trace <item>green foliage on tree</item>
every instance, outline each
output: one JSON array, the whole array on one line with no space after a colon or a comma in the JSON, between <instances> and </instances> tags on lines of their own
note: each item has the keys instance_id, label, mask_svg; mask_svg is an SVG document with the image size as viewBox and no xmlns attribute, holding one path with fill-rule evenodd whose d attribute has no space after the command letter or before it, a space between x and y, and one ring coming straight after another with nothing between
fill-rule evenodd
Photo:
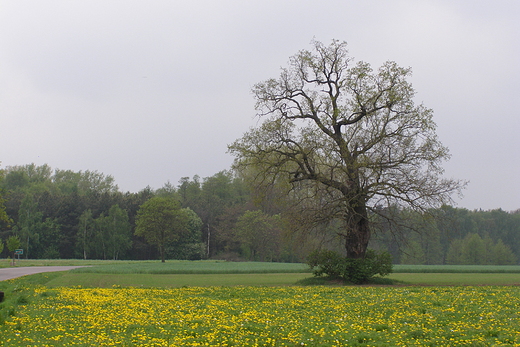
<instances>
[{"instance_id":1,"label":"green foliage on tree","mask_svg":"<svg viewBox=\"0 0 520 347\"><path fill-rule=\"evenodd\" d=\"M462 239L453 240L447 253L447 264L480 265L511 265L516 264L516 257L509 247L505 245L501 239L498 239L496 243L488 237L483 239L481 236L475 233L469 233Z\"/></svg>"},{"instance_id":2,"label":"green foliage on tree","mask_svg":"<svg viewBox=\"0 0 520 347\"><path fill-rule=\"evenodd\" d=\"M90 254L90 251L93 246L91 243L94 236L95 230L95 223L92 212L89 208L88 210L84 211L79 218L77 238L77 245L82 251L82 257L86 260Z\"/></svg>"},{"instance_id":3,"label":"green foliage on tree","mask_svg":"<svg viewBox=\"0 0 520 347\"><path fill-rule=\"evenodd\" d=\"M103 174L96 171L84 171L74 172L70 170L55 170L54 174L52 177L53 182L62 193L70 193L74 192L82 195L96 193L101 194L117 192L118 188L112 176L106 176Z\"/></svg>"},{"instance_id":4,"label":"green foliage on tree","mask_svg":"<svg viewBox=\"0 0 520 347\"><path fill-rule=\"evenodd\" d=\"M197 214L191 208L185 208L181 211L185 211L188 217L187 228L186 233L179 239L173 242L170 242L166 247L166 252L169 257L173 259L194 260L202 259L206 253L205 243L201 242L203 222Z\"/></svg>"},{"instance_id":5,"label":"green foliage on tree","mask_svg":"<svg viewBox=\"0 0 520 347\"><path fill-rule=\"evenodd\" d=\"M441 242L441 233L434 222L429 216L413 215L407 214L405 218L414 218L416 219L414 228L419 232L411 232L406 235L406 238L401 246L401 253L400 264L423 264L427 265L442 264L444 263L445 257Z\"/></svg>"},{"instance_id":6,"label":"green foliage on tree","mask_svg":"<svg viewBox=\"0 0 520 347\"><path fill-rule=\"evenodd\" d=\"M15 231L19 236L25 251L25 257L28 258L32 251L33 245L36 249L39 244L39 230L41 227L43 215L38 209L37 203L34 200L32 194L27 194L22 201L18 215L18 222Z\"/></svg>"},{"instance_id":7,"label":"green foliage on tree","mask_svg":"<svg viewBox=\"0 0 520 347\"><path fill-rule=\"evenodd\" d=\"M329 46L313 41L313 50L302 50L290 59L289 67L282 69L279 78L258 83L253 89L257 109L264 122L230 145L229 149L236 158L234 167L247 176L255 187L268 187L279 181L289 189L285 192L299 208L291 216L293 224L299 220L299 227L314 230L336 221L343 223L337 233L342 235L347 257L354 259L363 259L371 238L370 213L378 213L378 207L397 205L417 210L438 206L451 200L450 195L460 190L464 183L443 178L441 165L449 156L447 148L440 143L436 134L431 110L414 102L415 92L408 80L411 74L411 69L399 67L395 62L385 62L376 72L365 62L353 63L347 52L346 43L334 40Z\"/></svg>"},{"instance_id":8,"label":"green foliage on tree","mask_svg":"<svg viewBox=\"0 0 520 347\"><path fill-rule=\"evenodd\" d=\"M159 247L134 234L138 209L148 200L157 196L181 201L181 209L192 209L192 225L180 239L166 243L164 257L182 259L199 259L208 257L233 260L304 261L313 249L331 249L343 255L345 238L337 236L344 233L344 223L340 219L328 220L328 213L322 221L308 219L333 206L327 198L335 196L314 191L305 184L296 186L278 177L266 186L252 186L248 184L254 177L265 177L257 167L247 166L245 174L223 171L209 177L182 178L177 187L168 182L157 191L147 187L136 193L120 192L110 176L88 171L53 170L47 165L38 166L31 164L0 169L0 239L4 240L4 256L8 253L5 241L14 234L20 237L20 248L24 249L24 257L34 258L143 259L158 259ZM391 253L395 263L426 264L466 263L476 262L483 264L516 264L520 256L520 211L489 210L469 210L447 206L419 212L399 205L369 207L368 216L371 226L370 248ZM301 202L311 209L309 216L303 215ZM113 220L127 228L114 227ZM307 193L309 200L297 200ZM320 199L318 205L311 197ZM311 221L308 225L302 224L305 220ZM481 249L483 254L472 250ZM470 237L473 243L468 247Z\"/></svg>"},{"instance_id":9,"label":"green foliage on tree","mask_svg":"<svg viewBox=\"0 0 520 347\"><path fill-rule=\"evenodd\" d=\"M401 258L401 264L408 264L421 265L425 263L425 254L422 245L416 240L409 240L404 248L402 257Z\"/></svg>"},{"instance_id":10,"label":"green foliage on tree","mask_svg":"<svg viewBox=\"0 0 520 347\"><path fill-rule=\"evenodd\" d=\"M4 205L6 200L0 195L0 223L2 223L8 226L12 222L8 215L7 214L5 205Z\"/></svg>"},{"instance_id":11,"label":"green foliage on tree","mask_svg":"<svg viewBox=\"0 0 520 347\"><path fill-rule=\"evenodd\" d=\"M8 227L12 221L9 217L6 211L5 203L6 201L4 197L2 196L6 193L5 192L2 188L4 184L5 176L5 172L4 170L0 170L0 225L4 224L4 225Z\"/></svg>"},{"instance_id":12,"label":"green foliage on tree","mask_svg":"<svg viewBox=\"0 0 520 347\"><path fill-rule=\"evenodd\" d=\"M19 237L14 235L8 238L6 243L7 247L10 252L14 252L15 250L20 248L21 243Z\"/></svg>"},{"instance_id":13,"label":"green foliage on tree","mask_svg":"<svg viewBox=\"0 0 520 347\"><path fill-rule=\"evenodd\" d=\"M235 259L240 251L237 241L233 232L237 216L249 208L249 192L242 179L237 177L228 171L221 171L214 175L203 179L197 176L190 180L186 177L181 179L178 189L178 193L183 207L188 207L195 211L201 219L203 223L202 230L202 239L206 246L205 257L215 256Z\"/></svg>"},{"instance_id":14,"label":"green foliage on tree","mask_svg":"<svg viewBox=\"0 0 520 347\"><path fill-rule=\"evenodd\" d=\"M13 266L15 263L15 250L19 249L20 247L20 240L17 235L12 235L7 239L6 244L9 251L12 255L12 260Z\"/></svg>"},{"instance_id":15,"label":"green foliage on tree","mask_svg":"<svg viewBox=\"0 0 520 347\"><path fill-rule=\"evenodd\" d=\"M280 215L270 216L259 210L254 211L247 211L238 218L236 225L236 237L241 246L243 256L248 260L265 261L272 261L280 258L282 224Z\"/></svg>"},{"instance_id":16,"label":"green foliage on tree","mask_svg":"<svg viewBox=\"0 0 520 347\"><path fill-rule=\"evenodd\" d=\"M506 246L501 239L497 239L499 240L492 246L491 253L492 254L491 258L494 265L512 265L517 264L517 258L509 246Z\"/></svg>"},{"instance_id":17,"label":"green foliage on tree","mask_svg":"<svg viewBox=\"0 0 520 347\"><path fill-rule=\"evenodd\" d=\"M104 260L110 258L115 260L119 259L120 255L131 247L131 227L127 212L120 208L117 204L110 207L107 215L102 214L95 221L95 229L96 231L94 235L96 245L100 245L97 250L102 252Z\"/></svg>"},{"instance_id":18,"label":"green foliage on tree","mask_svg":"<svg viewBox=\"0 0 520 347\"><path fill-rule=\"evenodd\" d=\"M59 244L61 237L59 224L55 218L44 218L32 193L27 193L21 202L20 208L18 212L18 220L13 230L19 237L21 241L21 247L24 248L24 257L29 258L44 258L51 259L60 257L59 250Z\"/></svg>"},{"instance_id":19,"label":"green foliage on tree","mask_svg":"<svg viewBox=\"0 0 520 347\"><path fill-rule=\"evenodd\" d=\"M137 213L135 235L144 237L147 242L158 247L162 263L165 262L165 248L170 243L179 241L187 234L189 229L190 213L182 209L179 201L163 197L153 197L142 205Z\"/></svg>"}]
</instances>

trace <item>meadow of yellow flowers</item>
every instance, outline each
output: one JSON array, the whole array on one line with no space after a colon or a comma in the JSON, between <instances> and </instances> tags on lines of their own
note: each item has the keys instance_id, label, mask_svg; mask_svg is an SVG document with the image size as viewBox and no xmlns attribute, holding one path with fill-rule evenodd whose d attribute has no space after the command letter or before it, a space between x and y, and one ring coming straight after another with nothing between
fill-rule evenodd
<instances>
[{"instance_id":1,"label":"meadow of yellow flowers","mask_svg":"<svg viewBox=\"0 0 520 347\"><path fill-rule=\"evenodd\" d=\"M107 289L73 288L38 288L26 304L0 328L0 346L7 346L507 346L520 346L520 288L508 286L496 287L292 287L192 287L172 289L112 288Z\"/></svg>"}]
</instances>

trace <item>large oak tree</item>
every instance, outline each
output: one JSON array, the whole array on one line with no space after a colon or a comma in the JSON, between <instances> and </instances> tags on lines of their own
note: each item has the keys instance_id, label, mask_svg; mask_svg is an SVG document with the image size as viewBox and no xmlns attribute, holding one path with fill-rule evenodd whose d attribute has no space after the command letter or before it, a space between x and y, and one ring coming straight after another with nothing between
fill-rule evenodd
<instances>
[{"instance_id":1,"label":"large oak tree","mask_svg":"<svg viewBox=\"0 0 520 347\"><path fill-rule=\"evenodd\" d=\"M290 59L289 67L283 68L279 77L256 84L253 89L259 114L264 120L260 126L252 129L230 146L230 152L236 156L235 167L253 174L253 181L258 186L281 182L289 187L288 195L298 202L301 217L309 225L340 220L342 224L340 235L344 237L347 258L363 258L371 236L369 218L371 210L377 213L385 206L396 205L418 209L432 207L451 201L450 194L461 190L462 182L443 178L441 163L449 158L448 149L442 145L436 136L432 110L414 102L415 92L408 80L412 69L399 67L395 62L386 62L376 72L365 62L353 63L347 52L346 43L334 40L329 46L313 40L313 51L302 50Z\"/></svg>"}]
</instances>

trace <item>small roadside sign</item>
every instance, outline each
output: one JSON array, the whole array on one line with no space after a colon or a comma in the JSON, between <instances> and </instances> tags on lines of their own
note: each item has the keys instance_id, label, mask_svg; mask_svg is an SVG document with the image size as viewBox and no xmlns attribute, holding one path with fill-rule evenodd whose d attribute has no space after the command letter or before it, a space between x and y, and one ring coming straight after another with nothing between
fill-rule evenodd
<instances>
[{"instance_id":1,"label":"small roadside sign","mask_svg":"<svg viewBox=\"0 0 520 347\"><path fill-rule=\"evenodd\" d=\"M21 255L23 254L23 249L16 249L14 253L14 254Z\"/></svg>"}]
</instances>

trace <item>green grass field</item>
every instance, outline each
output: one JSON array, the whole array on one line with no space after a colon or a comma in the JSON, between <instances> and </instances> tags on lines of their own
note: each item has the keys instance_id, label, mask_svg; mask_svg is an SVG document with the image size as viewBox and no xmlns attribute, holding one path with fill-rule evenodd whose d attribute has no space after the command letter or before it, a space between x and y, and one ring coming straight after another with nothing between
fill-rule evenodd
<instances>
[{"instance_id":1,"label":"green grass field","mask_svg":"<svg viewBox=\"0 0 520 347\"><path fill-rule=\"evenodd\" d=\"M305 264L293 263L234 262L216 261L177 261L173 260L162 263L158 261L112 261L90 260L21 260L16 266L78 265L87 267L61 273L46 285L53 287L66 286L102 287L120 286L131 287L162 287L255 285L278 286L302 284L306 278L312 278L312 274ZM394 272L381 283L404 285L515 285L520 284L520 266L432 265L394 265ZM1 264L8 264L5 260Z\"/></svg>"},{"instance_id":2,"label":"green grass field","mask_svg":"<svg viewBox=\"0 0 520 347\"><path fill-rule=\"evenodd\" d=\"M143 263L157 263L157 261L136 261L114 260L93 260L71 259L21 259L16 261L16 266L24 267L27 266L95 266L115 264L122 265L122 264ZM10 259L0 259L0 268L12 267Z\"/></svg>"},{"instance_id":3,"label":"green grass field","mask_svg":"<svg viewBox=\"0 0 520 347\"><path fill-rule=\"evenodd\" d=\"M520 274L517 267L396 266L395 271L384 281L395 285L349 286L312 280L312 275L304 264L169 261L164 264L159 262L55 260L20 261L19 266L82 265L91 267L65 272L43 273L0 282L0 291L5 291L6 299L0 305L0 346L163 346L453 346L520 346L520 335L517 328L520 324ZM302 283L320 283L326 285L297 285Z\"/></svg>"},{"instance_id":4,"label":"green grass field","mask_svg":"<svg viewBox=\"0 0 520 347\"><path fill-rule=\"evenodd\" d=\"M269 273L311 273L307 265L299 263L277 263L255 262L236 262L214 261L170 261L163 263L157 262L134 262L114 263L103 265L99 265L73 270L73 272L80 273L126 274L246 274Z\"/></svg>"},{"instance_id":5,"label":"green grass field","mask_svg":"<svg viewBox=\"0 0 520 347\"><path fill-rule=\"evenodd\" d=\"M117 274L95 273L71 273L69 272L54 278L45 284L48 287L60 287L64 286L69 287L77 286L88 287L110 288L114 286L144 288L171 288L175 287L200 286L208 287L209 286L282 286L295 285L297 282L310 276L310 274L295 273L227 274Z\"/></svg>"},{"instance_id":6,"label":"green grass field","mask_svg":"<svg viewBox=\"0 0 520 347\"><path fill-rule=\"evenodd\" d=\"M130 274L82 273L66 272L45 284L50 287L71 286L94 287L109 288L113 286L150 288L155 287L168 288L190 286L286 286L297 285L312 277L311 273L262 273L240 274ZM520 285L520 274L512 273L396 273L386 277L382 283L400 285L439 285L443 286L478 285Z\"/></svg>"},{"instance_id":7,"label":"green grass field","mask_svg":"<svg viewBox=\"0 0 520 347\"><path fill-rule=\"evenodd\" d=\"M516 286L408 286L404 287L344 286L294 286L272 287L263 286L159 288L91 288L67 287L51 288L38 286L31 290L18 288L17 308L0 325L0 345L7 346L261 346L520 346L519 325L520 289Z\"/></svg>"},{"instance_id":8,"label":"green grass field","mask_svg":"<svg viewBox=\"0 0 520 347\"><path fill-rule=\"evenodd\" d=\"M394 273L520 273L520 265L394 265L393 270Z\"/></svg>"}]
</instances>

